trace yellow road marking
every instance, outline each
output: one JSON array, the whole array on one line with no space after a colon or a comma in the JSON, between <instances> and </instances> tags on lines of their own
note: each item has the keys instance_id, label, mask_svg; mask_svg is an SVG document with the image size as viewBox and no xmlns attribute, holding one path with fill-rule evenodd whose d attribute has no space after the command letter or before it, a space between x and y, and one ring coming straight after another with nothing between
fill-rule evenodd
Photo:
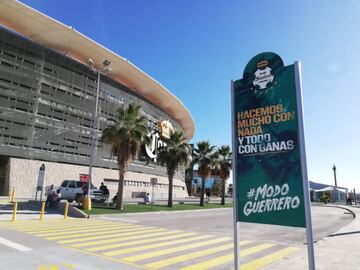
<instances>
[{"instance_id":1,"label":"yellow road marking","mask_svg":"<svg viewBox=\"0 0 360 270\"><path fill-rule=\"evenodd\" d=\"M217 247L204 250L192 253L182 255L162 260L150 263L145 265L145 266L150 268L151 269L158 269L178 263L185 261L187 261L198 258L215 253L233 248L233 244L229 244L225 245L222 245Z\"/></svg>"},{"instance_id":2,"label":"yellow road marking","mask_svg":"<svg viewBox=\"0 0 360 270\"><path fill-rule=\"evenodd\" d=\"M142 231L143 229L143 227L139 227L141 228L126 228L113 230L109 232L107 229L106 231L106 229L99 232L97 232L91 233L91 236L102 235L108 235L109 233L124 232L130 232L137 231L138 233ZM71 235L64 235L60 236L48 237L45 239L50 240L59 240L72 238L77 237L85 237L89 236L89 233L79 233L75 235L77 236ZM146 228L151 229L156 228L154 227L148 227Z\"/></svg>"},{"instance_id":3,"label":"yellow road marking","mask_svg":"<svg viewBox=\"0 0 360 270\"><path fill-rule=\"evenodd\" d=\"M57 265L50 264L52 265L43 265L38 267L37 270L58 270L59 268L59 266Z\"/></svg>"},{"instance_id":4,"label":"yellow road marking","mask_svg":"<svg viewBox=\"0 0 360 270\"><path fill-rule=\"evenodd\" d=\"M198 240L205 239L213 236L209 235L201 235L203 236L192 237L174 241L164 242L142 246L139 246L125 249L117 250L112 251L103 253L102 254L106 256L115 256L117 255L140 251L150 249L161 247L171 246L172 245L184 243Z\"/></svg>"},{"instance_id":5,"label":"yellow road marking","mask_svg":"<svg viewBox=\"0 0 360 270\"><path fill-rule=\"evenodd\" d=\"M183 231L167 231L165 232L157 232L149 234L132 236L126 237L113 237L110 239L108 239L96 241L81 243L70 245L73 247L80 247L91 246L116 242L121 242L125 241L132 240L147 238L166 235L171 234L180 233Z\"/></svg>"},{"instance_id":6,"label":"yellow road marking","mask_svg":"<svg viewBox=\"0 0 360 270\"><path fill-rule=\"evenodd\" d=\"M115 248L129 246L138 244L142 244L161 241L168 240L185 237L188 236L193 236L197 234L195 233L185 233L181 234L173 235L161 237L153 237L149 239L142 239L140 240L123 243L118 243L116 244L99 246L91 248L86 249L86 250L91 251L97 251Z\"/></svg>"},{"instance_id":7,"label":"yellow road marking","mask_svg":"<svg viewBox=\"0 0 360 270\"><path fill-rule=\"evenodd\" d=\"M77 268L73 265L65 262L61 262L61 265L70 269L74 269Z\"/></svg>"},{"instance_id":8,"label":"yellow road marking","mask_svg":"<svg viewBox=\"0 0 360 270\"><path fill-rule=\"evenodd\" d=\"M131 262L135 262L146 259L169 254L187 250L199 247L205 246L222 242L227 241L230 239L227 237L222 237L224 238L219 238L207 241L201 242L196 243L188 245L162 250L136 255L128 257L121 259L124 261Z\"/></svg>"},{"instance_id":9,"label":"yellow road marking","mask_svg":"<svg viewBox=\"0 0 360 270\"><path fill-rule=\"evenodd\" d=\"M207 260L203 262L191 265L180 269L181 270L204 270L227 263L233 260L234 259L234 255L235 254L231 253L226 255L214 258L214 259ZM244 250L240 252L240 257L244 257L249 255L266 249L274 246L274 244L264 243L266 244L261 244ZM241 266L241 270L243 270L243 266Z\"/></svg>"},{"instance_id":10,"label":"yellow road marking","mask_svg":"<svg viewBox=\"0 0 360 270\"><path fill-rule=\"evenodd\" d=\"M66 226L50 227L52 228L47 227L38 229L22 230L19 231L24 231L31 234L40 233L67 231L83 229L85 229L109 227L120 226L118 227L133 226L130 224L121 224L111 225L95 224L82 226L78 226L78 224L75 224L71 226Z\"/></svg>"},{"instance_id":11,"label":"yellow road marking","mask_svg":"<svg viewBox=\"0 0 360 270\"><path fill-rule=\"evenodd\" d=\"M121 236L126 236L138 234L137 235L140 233L137 231L136 232L122 233L113 234L98 236L84 237L58 241L58 243L63 244L67 244L79 242L83 242L87 241L92 240L107 238L111 238ZM157 228L159 229L155 229L143 230L141 231L142 235L144 233L155 232L164 231L168 229L161 228Z\"/></svg>"},{"instance_id":12,"label":"yellow road marking","mask_svg":"<svg viewBox=\"0 0 360 270\"><path fill-rule=\"evenodd\" d=\"M80 252L94 256L95 256L108 260L115 262L120 262L127 265L135 267L141 269L147 269L144 266L133 263L128 262L120 260L121 259L116 259L111 257L107 257L100 254L90 252L75 248L70 247L66 247L66 248Z\"/></svg>"},{"instance_id":13,"label":"yellow road marking","mask_svg":"<svg viewBox=\"0 0 360 270\"><path fill-rule=\"evenodd\" d=\"M29 221L29 220L24 221L20 220L15 223L16 224L9 222L4 222L1 224L2 226L18 228L19 227L31 227L44 225L51 224L68 224L72 223L72 224L76 223L80 223L101 222L107 222L105 221L96 220L82 219L73 219L69 218L66 222L63 218L61 219L47 219L42 221L38 220L33 220Z\"/></svg>"},{"instance_id":14,"label":"yellow road marking","mask_svg":"<svg viewBox=\"0 0 360 270\"><path fill-rule=\"evenodd\" d=\"M145 265L145 266L150 268L151 269L158 269L172 265L178 263L191 260L216 253L222 251L233 248L233 243L225 245L223 245L216 247L203 250L196 252L186 254L170 258L150 263ZM249 244L253 242L254 241L244 240L239 242L239 246L244 246Z\"/></svg>"},{"instance_id":15,"label":"yellow road marking","mask_svg":"<svg viewBox=\"0 0 360 270\"><path fill-rule=\"evenodd\" d=\"M241 270L255 270L260 269L260 268L276 261L299 250L299 248L292 247L288 247L275 252L268 255L252 261L248 263L241 265Z\"/></svg>"},{"instance_id":16,"label":"yellow road marking","mask_svg":"<svg viewBox=\"0 0 360 270\"><path fill-rule=\"evenodd\" d=\"M240 251L240 258L253 254L258 252L272 247L276 245L275 244L267 243L263 243L265 244L260 244L250 248L245 249Z\"/></svg>"},{"instance_id":17,"label":"yellow road marking","mask_svg":"<svg viewBox=\"0 0 360 270\"><path fill-rule=\"evenodd\" d=\"M87 224L83 223L73 223L69 224L47 224L43 226L37 226L25 228L12 228L19 231L29 232L27 233L40 232L42 231L47 232L56 231L60 229L66 230L67 229L76 229L90 227L98 227L103 226L101 227L113 226L117 225L118 226L123 226L127 225L129 226L131 224L112 224L92 223Z\"/></svg>"},{"instance_id":18,"label":"yellow road marking","mask_svg":"<svg viewBox=\"0 0 360 270\"><path fill-rule=\"evenodd\" d=\"M88 232L92 232L103 231L105 230L109 232L114 231L118 229L137 228L144 228L144 226L136 225L126 225L122 226L114 225L113 226L109 226L103 227L105 226L98 227L100 226L89 228L76 228L65 230L59 230L55 232L48 233L39 232L33 233L40 237L51 236L69 235L72 234L79 234Z\"/></svg>"}]
</instances>

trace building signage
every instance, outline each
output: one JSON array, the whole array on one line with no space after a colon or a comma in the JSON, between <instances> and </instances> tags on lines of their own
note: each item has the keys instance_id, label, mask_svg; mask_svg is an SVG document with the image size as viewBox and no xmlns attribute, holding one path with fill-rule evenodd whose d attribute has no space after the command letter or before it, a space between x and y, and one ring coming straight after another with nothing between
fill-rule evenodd
<instances>
[{"instance_id":1,"label":"building signage","mask_svg":"<svg viewBox=\"0 0 360 270\"><path fill-rule=\"evenodd\" d=\"M233 82L233 127L235 162L235 171L237 210L237 221L273 224L300 227L306 227L304 202L303 179L301 165L299 130L299 122L294 65L284 66L282 59L274 53L261 53L250 60L244 71L242 79Z\"/></svg>"},{"instance_id":2,"label":"building signage","mask_svg":"<svg viewBox=\"0 0 360 270\"><path fill-rule=\"evenodd\" d=\"M44 182L45 170L45 166L43 163L40 167L38 176L37 187L37 191L41 191L43 190Z\"/></svg>"},{"instance_id":3,"label":"building signage","mask_svg":"<svg viewBox=\"0 0 360 270\"><path fill-rule=\"evenodd\" d=\"M151 131L148 135L150 138L150 144L146 145L145 144L145 148L146 152L150 159L156 159L158 150L161 147L166 146L166 143L161 139L165 139L165 140L170 138L170 135L173 130L173 126L170 122L165 120L158 123L159 130L155 130Z\"/></svg>"},{"instance_id":4,"label":"building signage","mask_svg":"<svg viewBox=\"0 0 360 270\"><path fill-rule=\"evenodd\" d=\"M159 122L160 136L163 138L169 139L170 137L171 132L173 132L173 127L171 123L168 121L166 120Z\"/></svg>"}]
</instances>

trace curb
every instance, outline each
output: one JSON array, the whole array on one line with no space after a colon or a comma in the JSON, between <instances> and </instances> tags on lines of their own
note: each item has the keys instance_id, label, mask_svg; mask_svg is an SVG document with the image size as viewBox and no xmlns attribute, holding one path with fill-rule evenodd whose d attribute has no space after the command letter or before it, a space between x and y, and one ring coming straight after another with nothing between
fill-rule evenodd
<instances>
[{"instance_id":1,"label":"curb","mask_svg":"<svg viewBox=\"0 0 360 270\"><path fill-rule=\"evenodd\" d=\"M357 217L354 211L349 208L345 206L333 205L329 205L325 206L324 204L324 207L329 207L338 208L346 210L352 214L354 219Z\"/></svg>"}]
</instances>

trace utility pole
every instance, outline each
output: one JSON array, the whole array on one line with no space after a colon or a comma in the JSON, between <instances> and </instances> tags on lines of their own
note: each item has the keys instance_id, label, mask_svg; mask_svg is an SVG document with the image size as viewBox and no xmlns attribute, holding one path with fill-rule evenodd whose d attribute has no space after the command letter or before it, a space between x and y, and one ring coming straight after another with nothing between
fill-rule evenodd
<instances>
[{"instance_id":1,"label":"utility pole","mask_svg":"<svg viewBox=\"0 0 360 270\"><path fill-rule=\"evenodd\" d=\"M337 183L336 172L336 167L334 164L332 168L334 172L334 175L335 187L337 187Z\"/></svg>"},{"instance_id":2,"label":"utility pole","mask_svg":"<svg viewBox=\"0 0 360 270\"><path fill-rule=\"evenodd\" d=\"M353 191L354 197L354 204L356 205L357 204L356 191L354 187Z\"/></svg>"}]
</instances>

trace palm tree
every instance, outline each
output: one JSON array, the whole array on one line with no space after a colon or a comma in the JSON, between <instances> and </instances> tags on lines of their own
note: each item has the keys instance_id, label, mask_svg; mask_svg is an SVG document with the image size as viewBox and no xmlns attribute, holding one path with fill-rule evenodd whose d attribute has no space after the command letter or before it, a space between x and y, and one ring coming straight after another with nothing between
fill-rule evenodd
<instances>
[{"instance_id":1,"label":"palm tree","mask_svg":"<svg viewBox=\"0 0 360 270\"><path fill-rule=\"evenodd\" d=\"M147 119L143 116L141 116L141 105L131 104L126 108L119 108L116 112L116 122L114 125L107 127L103 130L102 139L105 143L111 145L111 151L110 153L111 157L116 157L119 170L119 175L118 190L116 202L116 209L123 210L123 200L124 180L124 176L128 168L129 164L137 154L142 143L148 143L149 140L147 136L148 130L146 123Z\"/></svg>"},{"instance_id":2,"label":"palm tree","mask_svg":"<svg viewBox=\"0 0 360 270\"><path fill-rule=\"evenodd\" d=\"M189 145L184 140L182 132L176 131L171 132L169 139L162 139L167 144L160 148L157 157L158 162L163 166L166 165L169 182L168 201L168 207L172 207L173 203L173 181L175 172L181 167L187 167L191 161L191 153Z\"/></svg>"},{"instance_id":3,"label":"palm tree","mask_svg":"<svg viewBox=\"0 0 360 270\"><path fill-rule=\"evenodd\" d=\"M210 144L209 141L199 141L201 142L197 142L197 144L194 150L194 164L198 164L198 175L201 176L202 180L201 193L200 202L200 206L204 206L205 183L206 178L210 177L211 171L211 166L215 158L216 158L215 147Z\"/></svg>"},{"instance_id":4,"label":"palm tree","mask_svg":"<svg viewBox=\"0 0 360 270\"><path fill-rule=\"evenodd\" d=\"M232 164L232 155L230 147L227 145L223 145L216 151L217 155L217 158L215 162L215 170L218 175L222 181L222 194L221 205L225 205L225 185L226 181L229 177Z\"/></svg>"}]
</instances>

